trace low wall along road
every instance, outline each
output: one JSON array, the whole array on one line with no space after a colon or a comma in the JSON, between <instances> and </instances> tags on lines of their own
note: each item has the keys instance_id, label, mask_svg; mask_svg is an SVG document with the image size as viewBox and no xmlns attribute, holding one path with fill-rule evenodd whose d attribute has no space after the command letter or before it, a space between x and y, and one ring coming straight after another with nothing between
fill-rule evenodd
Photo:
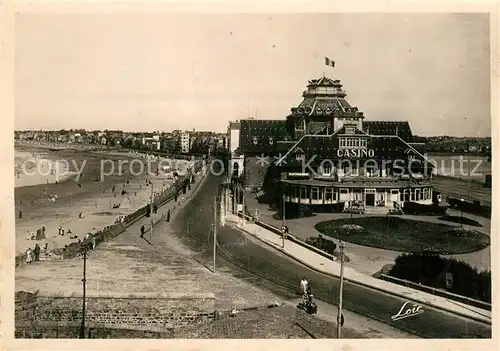
<instances>
[{"instance_id":1,"label":"low wall along road","mask_svg":"<svg viewBox=\"0 0 500 351\"><path fill-rule=\"evenodd\" d=\"M104 292L96 295L91 293L86 296L86 323L89 328L133 328L142 327L149 329L167 330L182 326L203 323L214 319L216 315L214 308L215 295L211 293L186 294L182 293L165 293L161 294L149 293L119 294L119 293L108 294ZM52 294L16 292L15 313L16 337L37 337L30 332L33 325L57 326L60 334L66 334L82 320L82 297L74 294L66 295L61 294L57 295Z\"/></svg>"}]
</instances>

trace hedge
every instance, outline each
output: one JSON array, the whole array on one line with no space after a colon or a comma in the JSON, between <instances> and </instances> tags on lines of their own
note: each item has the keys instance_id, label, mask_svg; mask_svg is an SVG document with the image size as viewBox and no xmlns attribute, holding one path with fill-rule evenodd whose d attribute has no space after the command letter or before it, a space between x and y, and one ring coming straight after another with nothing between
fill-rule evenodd
<instances>
[{"instance_id":1,"label":"hedge","mask_svg":"<svg viewBox=\"0 0 500 351\"><path fill-rule=\"evenodd\" d=\"M452 293L476 299L484 302L491 303L491 271L480 271L464 262L449 258L444 258L436 255L414 254L404 254L397 257L394 265L388 274L394 277L411 281L420 284L448 291ZM453 282L451 287L446 287L446 273L451 273L453 276Z\"/></svg>"}]
</instances>

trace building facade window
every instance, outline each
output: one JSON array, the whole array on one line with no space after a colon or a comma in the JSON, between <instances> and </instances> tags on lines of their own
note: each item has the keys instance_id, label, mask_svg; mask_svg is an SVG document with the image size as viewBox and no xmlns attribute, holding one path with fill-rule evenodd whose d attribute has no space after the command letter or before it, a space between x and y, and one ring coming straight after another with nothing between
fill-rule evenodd
<instances>
[{"instance_id":1,"label":"building facade window","mask_svg":"<svg viewBox=\"0 0 500 351\"><path fill-rule=\"evenodd\" d=\"M319 193L319 189L315 187L314 187L310 190L312 190L311 199L314 200L319 200L320 198Z\"/></svg>"},{"instance_id":2,"label":"building facade window","mask_svg":"<svg viewBox=\"0 0 500 351\"><path fill-rule=\"evenodd\" d=\"M367 142L366 138L356 137L339 137L339 148L366 148L367 146Z\"/></svg>"},{"instance_id":3,"label":"building facade window","mask_svg":"<svg viewBox=\"0 0 500 351\"><path fill-rule=\"evenodd\" d=\"M309 189L304 187L301 187L300 190L300 194L301 194L300 198L304 200L309 200Z\"/></svg>"},{"instance_id":4,"label":"building facade window","mask_svg":"<svg viewBox=\"0 0 500 351\"><path fill-rule=\"evenodd\" d=\"M332 164L328 162L326 162L322 165L321 170L321 174L327 176L331 175L332 171Z\"/></svg>"},{"instance_id":5,"label":"building facade window","mask_svg":"<svg viewBox=\"0 0 500 351\"><path fill-rule=\"evenodd\" d=\"M329 188L326 188L325 191L325 200L328 201L332 201L333 199L333 189Z\"/></svg>"}]
</instances>

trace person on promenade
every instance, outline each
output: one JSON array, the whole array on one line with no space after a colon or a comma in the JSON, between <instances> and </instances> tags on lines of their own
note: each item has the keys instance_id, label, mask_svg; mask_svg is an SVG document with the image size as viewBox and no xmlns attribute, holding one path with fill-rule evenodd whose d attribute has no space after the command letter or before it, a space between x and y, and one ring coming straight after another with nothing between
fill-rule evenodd
<instances>
[{"instance_id":1,"label":"person on promenade","mask_svg":"<svg viewBox=\"0 0 500 351\"><path fill-rule=\"evenodd\" d=\"M40 253L40 247L37 242L37 244L35 246L33 251L34 255L34 259L35 261L39 261Z\"/></svg>"},{"instance_id":2,"label":"person on promenade","mask_svg":"<svg viewBox=\"0 0 500 351\"><path fill-rule=\"evenodd\" d=\"M65 228L63 227L61 227L61 235L64 236L65 230Z\"/></svg>"},{"instance_id":3,"label":"person on promenade","mask_svg":"<svg viewBox=\"0 0 500 351\"><path fill-rule=\"evenodd\" d=\"M170 222L170 209L167 211L166 222Z\"/></svg>"},{"instance_id":4,"label":"person on promenade","mask_svg":"<svg viewBox=\"0 0 500 351\"><path fill-rule=\"evenodd\" d=\"M22 219L22 212L20 209L19 214L19 219Z\"/></svg>"},{"instance_id":5,"label":"person on promenade","mask_svg":"<svg viewBox=\"0 0 500 351\"><path fill-rule=\"evenodd\" d=\"M143 238L144 237L145 229L144 225L142 225L140 229L141 233L140 237Z\"/></svg>"},{"instance_id":6,"label":"person on promenade","mask_svg":"<svg viewBox=\"0 0 500 351\"><path fill-rule=\"evenodd\" d=\"M306 293L307 303L312 303L313 297L312 291L309 285L306 290Z\"/></svg>"},{"instance_id":7,"label":"person on promenade","mask_svg":"<svg viewBox=\"0 0 500 351\"><path fill-rule=\"evenodd\" d=\"M58 228L58 235L62 235L61 234L62 227L60 225Z\"/></svg>"},{"instance_id":8,"label":"person on promenade","mask_svg":"<svg viewBox=\"0 0 500 351\"><path fill-rule=\"evenodd\" d=\"M307 294L308 282L305 277L303 277L300 283L301 290L304 296Z\"/></svg>"},{"instance_id":9,"label":"person on promenade","mask_svg":"<svg viewBox=\"0 0 500 351\"><path fill-rule=\"evenodd\" d=\"M32 262L33 258L32 256L32 252L30 248L28 247L26 251L26 263L28 263L28 264Z\"/></svg>"},{"instance_id":10,"label":"person on promenade","mask_svg":"<svg viewBox=\"0 0 500 351\"><path fill-rule=\"evenodd\" d=\"M92 235L92 240L91 238L92 246L92 250L95 250L96 244L96 239L95 235Z\"/></svg>"}]
</instances>

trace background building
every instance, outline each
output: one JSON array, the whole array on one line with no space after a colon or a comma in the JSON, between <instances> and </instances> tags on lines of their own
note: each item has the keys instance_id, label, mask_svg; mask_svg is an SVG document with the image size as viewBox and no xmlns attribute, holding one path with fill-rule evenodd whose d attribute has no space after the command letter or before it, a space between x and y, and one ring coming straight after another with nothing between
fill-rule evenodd
<instances>
[{"instance_id":1,"label":"background building","mask_svg":"<svg viewBox=\"0 0 500 351\"><path fill-rule=\"evenodd\" d=\"M189 132L184 132L180 134L180 149L182 153L189 153L190 149L190 136Z\"/></svg>"}]
</instances>

